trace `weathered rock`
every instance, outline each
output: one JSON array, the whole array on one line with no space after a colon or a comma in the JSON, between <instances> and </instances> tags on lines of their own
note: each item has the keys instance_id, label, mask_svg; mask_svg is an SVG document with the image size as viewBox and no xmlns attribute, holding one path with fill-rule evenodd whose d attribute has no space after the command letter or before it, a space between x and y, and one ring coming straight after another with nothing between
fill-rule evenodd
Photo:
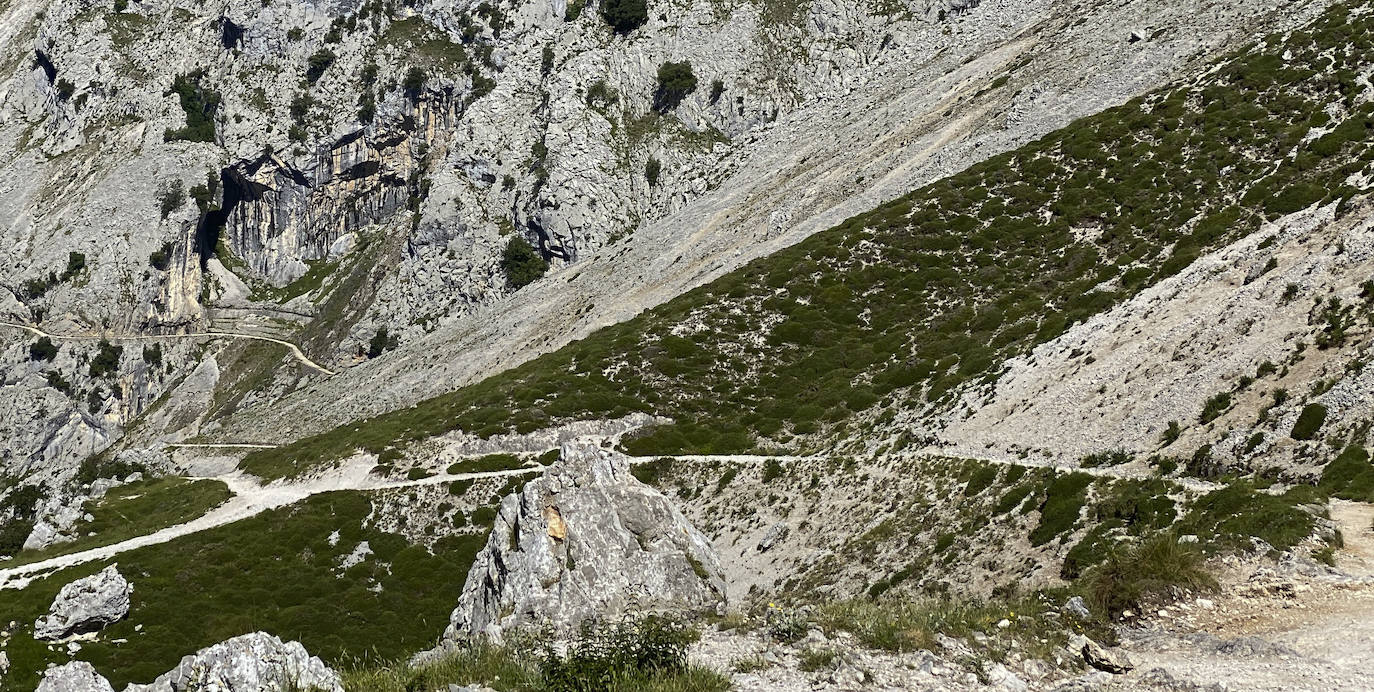
<instances>
[{"instance_id":1,"label":"weathered rock","mask_svg":"<svg viewBox=\"0 0 1374 692\"><path fill-rule=\"evenodd\" d=\"M782 540L785 539L790 532L790 527L784 522L779 522L771 527L765 534L756 547L759 552L765 552L769 550Z\"/></svg>"},{"instance_id":2,"label":"weathered rock","mask_svg":"<svg viewBox=\"0 0 1374 692\"><path fill-rule=\"evenodd\" d=\"M1112 674L1123 674L1132 670L1134 666L1127 655L1123 652L1118 650L1110 650L1090 639L1081 635L1077 635L1070 640L1070 648L1081 655L1085 663L1094 668Z\"/></svg>"},{"instance_id":3,"label":"weathered rock","mask_svg":"<svg viewBox=\"0 0 1374 692\"><path fill-rule=\"evenodd\" d=\"M66 664L50 668L45 671L36 692L114 692L114 688L109 681L97 673L92 665L83 661L73 661Z\"/></svg>"},{"instance_id":4,"label":"weathered rock","mask_svg":"<svg viewBox=\"0 0 1374 692\"><path fill-rule=\"evenodd\" d=\"M277 637L261 632L256 632L229 639L182 658L177 667L146 685L132 685L124 692L183 692L191 690L225 692L255 692L265 690L300 689L327 692L342 692L341 678L317 657L311 656L298 641L284 642Z\"/></svg>"},{"instance_id":5,"label":"weathered rock","mask_svg":"<svg viewBox=\"0 0 1374 692\"><path fill-rule=\"evenodd\" d=\"M707 538L694 528L665 495L633 478L624 456L582 441L563 445L562 458L520 492L505 497L486 546L476 558L445 636L448 641L480 636L498 639L510 629L547 623L563 633L591 617L613 617L636 611L719 609L725 602L725 587L717 557Z\"/></svg>"},{"instance_id":6,"label":"weathered rock","mask_svg":"<svg viewBox=\"0 0 1374 692\"><path fill-rule=\"evenodd\" d=\"M1067 600L1063 608L1064 611L1080 619L1086 619L1091 616L1091 612L1086 606L1081 596L1073 596Z\"/></svg>"},{"instance_id":7,"label":"weathered rock","mask_svg":"<svg viewBox=\"0 0 1374 692\"><path fill-rule=\"evenodd\" d=\"M67 584L59 592L49 610L49 614L35 622L34 637L38 639L57 640L73 635L98 631L122 619L128 614L133 587L117 570L117 565L111 565L99 573Z\"/></svg>"}]
</instances>

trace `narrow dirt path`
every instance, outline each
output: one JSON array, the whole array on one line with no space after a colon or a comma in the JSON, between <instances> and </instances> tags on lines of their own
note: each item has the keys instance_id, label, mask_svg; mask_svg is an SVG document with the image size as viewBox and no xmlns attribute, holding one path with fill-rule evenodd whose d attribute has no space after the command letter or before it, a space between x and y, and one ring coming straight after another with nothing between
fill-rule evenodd
<instances>
[{"instance_id":1,"label":"narrow dirt path","mask_svg":"<svg viewBox=\"0 0 1374 692\"><path fill-rule=\"evenodd\" d=\"M0 589L22 589L34 579L59 570L93 561L103 560L134 549L155 545L251 517L265 511L298 502L314 495L337 490L379 490L437 484L457 480L493 478L521 475L542 471L544 467L535 466L499 471L452 474L441 473L423 479L394 481L373 478L369 471L371 463L346 465L340 472L302 483L274 483L262 485L253 477L238 471L212 478L224 482L234 494L232 498L198 518L120 542L0 570Z\"/></svg>"},{"instance_id":2,"label":"narrow dirt path","mask_svg":"<svg viewBox=\"0 0 1374 692\"><path fill-rule=\"evenodd\" d=\"M1374 592L1374 505L1333 499L1328 511L1342 533L1345 546L1334 554L1334 567L1302 560L1237 567L1223 575L1221 593L1173 606L1127 637L1127 649L1138 669L1123 681L1128 683L1150 668L1163 668L1178 679L1201 684L1222 683L1227 689L1268 691L1374 689Z\"/></svg>"},{"instance_id":3,"label":"narrow dirt path","mask_svg":"<svg viewBox=\"0 0 1374 692\"><path fill-rule=\"evenodd\" d=\"M269 342L286 347L294 358L303 365L329 376L335 376L336 372L326 368L307 357L299 347L291 342L266 336L222 331L208 331L183 334L155 335L120 335L98 334L67 335L48 333L33 325L4 321L0 321L0 325L23 330L38 336L56 340L81 341L130 341L134 342L164 340L204 338L226 338L255 340Z\"/></svg>"}]
</instances>

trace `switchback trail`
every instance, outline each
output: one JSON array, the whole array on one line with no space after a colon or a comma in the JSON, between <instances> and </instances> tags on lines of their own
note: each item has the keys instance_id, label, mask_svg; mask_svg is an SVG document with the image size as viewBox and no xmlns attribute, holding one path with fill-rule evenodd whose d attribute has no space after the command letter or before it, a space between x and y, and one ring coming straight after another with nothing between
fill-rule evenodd
<instances>
[{"instance_id":1,"label":"switchback trail","mask_svg":"<svg viewBox=\"0 0 1374 692\"><path fill-rule=\"evenodd\" d=\"M291 342L267 336L220 331L209 331L181 334L155 335L121 335L99 334L68 335L48 333L33 325L4 321L0 321L0 325L27 331L37 336L58 340L81 341L146 341L203 338L226 338L258 340L277 344L286 347L295 359L303 365L329 376L334 376L335 372L326 368L307 357L299 347Z\"/></svg>"}]
</instances>

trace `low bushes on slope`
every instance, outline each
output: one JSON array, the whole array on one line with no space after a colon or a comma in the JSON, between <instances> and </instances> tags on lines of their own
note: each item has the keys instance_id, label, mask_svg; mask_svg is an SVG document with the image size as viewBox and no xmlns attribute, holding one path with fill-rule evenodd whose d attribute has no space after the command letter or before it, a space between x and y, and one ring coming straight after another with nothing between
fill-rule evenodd
<instances>
[{"instance_id":1,"label":"low bushes on slope","mask_svg":"<svg viewBox=\"0 0 1374 692\"><path fill-rule=\"evenodd\" d=\"M484 436L510 431L527 432L566 420L617 417L639 410L669 416L676 421L626 443L636 454L733 452L803 446L805 441L840 429L857 412L900 400L946 406L964 385L994 380L1002 363L1187 266L1204 252L1248 233L1293 204L1273 201L1284 189L1324 190L1320 198L1304 193L1302 203L1342 199L1355 192L1343 182L1371 156L1369 128L1374 125L1374 102L1358 103L1358 68L1374 59L1374 15L1355 16L1337 5L1307 31L1268 38L1224 60L1208 76L1133 100L901 197L618 325L470 387L274 450L255 451L248 461L278 468L306 466L364 449L376 452L457 428ZM1333 133L1305 143L1307 132L1331 107L1350 109Z\"/></svg>"},{"instance_id":2,"label":"low bushes on slope","mask_svg":"<svg viewBox=\"0 0 1374 692\"><path fill-rule=\"evenodd\" d=\"M1350 445L1324 468L1319 484L1320 489L1336 497L1363 502L1374 502L1374 465L1371 465L1369 454L1361 445Z\"/></svg>"},{"instance_id":3,"label":"low bushes on slope","mask_svg":"<svg viewBox=\"0 0 1374 692\"><path fill-rule=\"evenodd\" d=\"M1203 552L1194 545L1180 543L1176 535L1167 532L1156 535L1133 547L1111 551L1103 561L1086 575L1081 584L1093 611L1115 617L1127 609L1139 608L1146 599L1168 595L1174 589L1197 590L1216 587L1216 581L1203 567Z\"/></svg>"},{"instance_id":4,"label":"low bushes on slope","mask_svg":"<svg viewBox=\"0 0 1374 692\"><path fill-rule=\"evenodd\" d=\"M106 629L98 640L84 643L78 658L91 662L119 688L129 682L147 682L176 665L181 656L236 635L259 630L302 642L311 652L334 665L364 653L390 659L429 647L443 630L461 590L465 574L486 536L480 533L440 540L433 553L400 537L364 526L373 507L366 494L336 491L225 526L118 555L119 568L135 586L129 618ZM107 563L94 563L58 572L0 600L0 621L23 623L5 647L12 665L5 683L16 689L32 689L44 665L69 658L31 639L31 623L47 609L57 591L69 581L101 570ZM345 571L339 561L366 540L373 554Z\"/></svg>"},{"instance_id":5,"label":"low bushes on slope","mask_svg":"<svg viewBox=\"0 0 1374 692\"><path fill-rule=\"evenodd\" d=\"M723 692L731 687L728 679L718 673L686 663L687 648L697 637L695 630L657 616L638 621L628 621L585 627L564 653L557 652L546 642L527 642L505 647L477 645L458 649L435 661L416 666L404 661L381 665L356 667L344 674L344 689L371 692L402 692L445 689L450 685L481 684L503 691L556 692L588 692L594 690L609 692Z\"/></svg>"}]
</instances>

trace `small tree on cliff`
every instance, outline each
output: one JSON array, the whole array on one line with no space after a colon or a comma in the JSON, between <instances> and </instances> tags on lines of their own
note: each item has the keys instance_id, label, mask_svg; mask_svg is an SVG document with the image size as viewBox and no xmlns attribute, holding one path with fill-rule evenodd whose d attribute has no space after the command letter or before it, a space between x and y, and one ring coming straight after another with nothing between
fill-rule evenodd
<instances>
[{"instance_id":1,"label":"small tree on cliff","mask_svg":"<svg viewBox=\"0 0 1374 692\"><path fill-rule=\"evenodd\" d=\"M522 237L516 236L510 240L503 253L501 264L502 269L506 275L508 284L512 290L516 290L542 277L548 269L548 263L537 251L533 246Z\"/></svg>"}]
</instances>

